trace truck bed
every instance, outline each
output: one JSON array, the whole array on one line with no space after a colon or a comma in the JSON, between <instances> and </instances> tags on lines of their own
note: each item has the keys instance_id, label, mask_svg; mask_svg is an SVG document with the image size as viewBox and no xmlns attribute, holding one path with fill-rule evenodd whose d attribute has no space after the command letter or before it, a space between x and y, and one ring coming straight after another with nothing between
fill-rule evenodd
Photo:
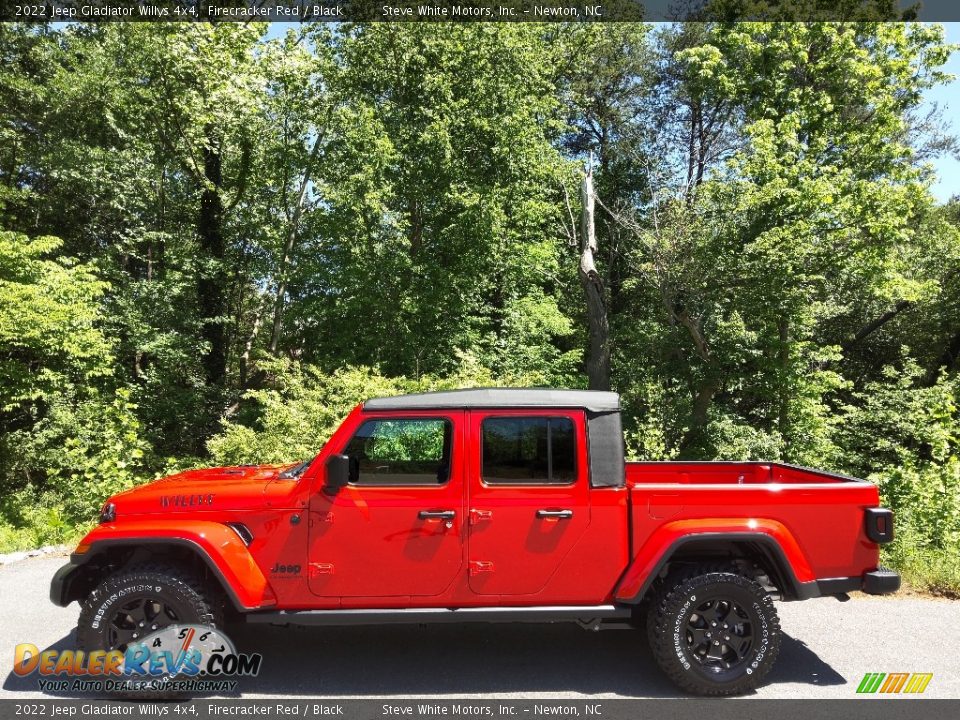
<instances>
[{"instance_id":1,"label":"truck bed","mask_svg":"<svg viewBox=\"0 0 960 720\"><path fill-rule=\"evenodd\" d=\"M861 574L876 567L878 549L864 534L864 510L878 505L878 489L873 483L827 472L771 462L627 462L626 467L627 484L630 490L633 554L641 556L662 551L657 545L691 533L709 534L715 540L724 533L725 526L747 519L751 527L770 534L782 545L794 546L797 577L801 581Z\"/></svg>"}]
</instances>

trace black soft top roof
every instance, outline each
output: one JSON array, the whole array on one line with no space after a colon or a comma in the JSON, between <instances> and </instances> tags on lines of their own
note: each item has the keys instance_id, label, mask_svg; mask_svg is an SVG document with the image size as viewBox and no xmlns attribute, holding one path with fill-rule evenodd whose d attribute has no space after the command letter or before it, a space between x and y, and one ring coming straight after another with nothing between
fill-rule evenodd
<instances>
[{"instance_id":1,"label":"black soft top roof","mask_svg":"<svg viewBox=\"0 0 960 720\"><path fill-rule=\"evenodd\" d=\"M596 413L616 412L620 410L619 395L613 392L530 388L479 388L403 395L372 399L363 403L366 410L460 409L479 408L535 408L539 407L580 408Z\"/></svg>"}]
</instances>

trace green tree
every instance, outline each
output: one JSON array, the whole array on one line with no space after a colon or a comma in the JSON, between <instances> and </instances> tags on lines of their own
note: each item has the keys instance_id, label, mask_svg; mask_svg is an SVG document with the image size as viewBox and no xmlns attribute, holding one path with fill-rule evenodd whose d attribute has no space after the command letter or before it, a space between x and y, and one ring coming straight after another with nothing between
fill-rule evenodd
<instances>
[{"instance_id":1,"label":"green tree","mask_svg":"<svg viewBox=\"0 0 960 720\"><path fill-rule=\"evenodd\" d=\"M42 406L58 394L77 387L84 387L111 373L111 347L97 324L99 299L109 286L99 279L93 267L64 257L54 257L63 243L55 237L30 238L18 233L0 231L0 417L7 427L29 421Z\"/></svg>"},{"instance_id":2,"label":"green tree","mask_svg":"<svg viewBox=\"0 0 960 720\"><path fill-rule=\"evenodd\" d=\"M715 457L742 432L755 435L744 452L771 454L802 462L832 461L830 398L846 385L839 365L841 338L832 334L866 298L916 295L924 287L902 260L904 246L913 243L916 221L929 207L922 168L915 162L905 135L908 113L918 104L922 89L942 79L939 69L947 55L936 28L880 24L750 24L713 27L698 43L675 52L679 81L667 85L685 97L700 97L708 85L711 107L730 106L724 153L708 152L703 172L689 154L666 155L686 160L659 171L652 206L626 221L637 237L630 260L637 270L635 303L658 306L663 315L648 328L664 337L656 342L665 376L678 379L674 425L679 448L687 455ZM696 124L693 104L678 103L681 123Z\"/></svg>"},{"instance_id":3,"label":"green tree","mask_svg":"<svg viewBox=\"0 0 960 720\"><path fill-rule=\"evenodd\" d=\"M455 25L440 33L425 25L344 26L333 40L337 46L340 139L331 152L332 178L325 197L327 210L314 247L301 267L297 285L311 291L299 304L302 330L297 341L311 359L327 364L338 361L378 364L390 372L412 375L453 370L458 350L478 352L484 363L498 369L514 351L534 343L542 377L569 374L569 348L561 344L570 331L556 301L563 281L560 259L563 246L553 224L562 160L550 143L557 131L551 74L552 57L536 28L524 26Z\"/></svg>"}]
</instances>

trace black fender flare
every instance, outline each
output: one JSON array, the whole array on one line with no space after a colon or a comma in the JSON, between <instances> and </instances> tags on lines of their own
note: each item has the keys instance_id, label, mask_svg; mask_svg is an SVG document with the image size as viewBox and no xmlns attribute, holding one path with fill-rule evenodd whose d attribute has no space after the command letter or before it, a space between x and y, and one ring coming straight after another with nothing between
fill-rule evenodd
<instances>
[{"instance_id":1,"label":"black fender flare","mask_svg":"<svg viewBox=\"0 0 960 720\"><path fill-rule=\"evenodd\" d=\"M235 609L242 612L263 608L275 604L253 605L244 603L224 574L202 546L187 538L123 538L119 539L100 539L91 544L86 552L71 554L69 561L58 569L50 584L50 600L54 604L64 608L74 600L82 601L103 577L98 561L114 550L138 550L146 546L153 548L172 547L187 551L193 557L201 562L216 580Z\"/></svg>"},{"instance_id":2,"label":"black fender flare","mask_svg":"<svg viewBox=\"0 0 960 720\"><path fill-rule=\"evenodd\" d=\"M800 600L846 591L840 590L826 592L818 585L818 581L802 582L798 580L784 551L776 540L766 533L752 532L704 532L681 537L672 542L662 554L653 570L645 579L639 591L632 598L621 601L630 604L638 604L644 600L654 582L682 548L690 544L708 542L728 542L735 545L746 546L755 546L763 555L768 565L767 570L776 574L775 580L778 584L784 600Z\"/></svg>"}]
</instances>

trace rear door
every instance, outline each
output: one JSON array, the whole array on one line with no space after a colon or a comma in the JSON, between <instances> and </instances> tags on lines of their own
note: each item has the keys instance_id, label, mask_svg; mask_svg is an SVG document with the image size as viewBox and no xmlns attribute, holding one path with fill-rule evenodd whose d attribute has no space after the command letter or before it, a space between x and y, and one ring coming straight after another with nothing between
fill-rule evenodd
<instances>
[{"instance_id":1,"label":"rear door","mask_svg":"<svg viewBox=\"0 0 960 720\"><path fill-rule=\"evenodd\" d=\"M332 497L319 490L311 500L309 563L309 585L312 592L325 597L433 596L441 594L462 575L464 546L463 523L465 493L462 454L463 412L454 411L439 413L370 414L362 421L344 446L335 451L350 456L352 481Z\"/></svg>"},{"instance_id":2,"label":"rear door","mask_svg":"<svg viewBox=\"0 0 960 720\"><path fill-rule=\"evenodd\" d=\"M541 591L590 523L588 464L585 449L585 419L582 411L492 411L469 412L470 444L468 502L469 507L468 556L469 587L475 593L483 595L532 595Z\"/></svg>"}]
</instances>

